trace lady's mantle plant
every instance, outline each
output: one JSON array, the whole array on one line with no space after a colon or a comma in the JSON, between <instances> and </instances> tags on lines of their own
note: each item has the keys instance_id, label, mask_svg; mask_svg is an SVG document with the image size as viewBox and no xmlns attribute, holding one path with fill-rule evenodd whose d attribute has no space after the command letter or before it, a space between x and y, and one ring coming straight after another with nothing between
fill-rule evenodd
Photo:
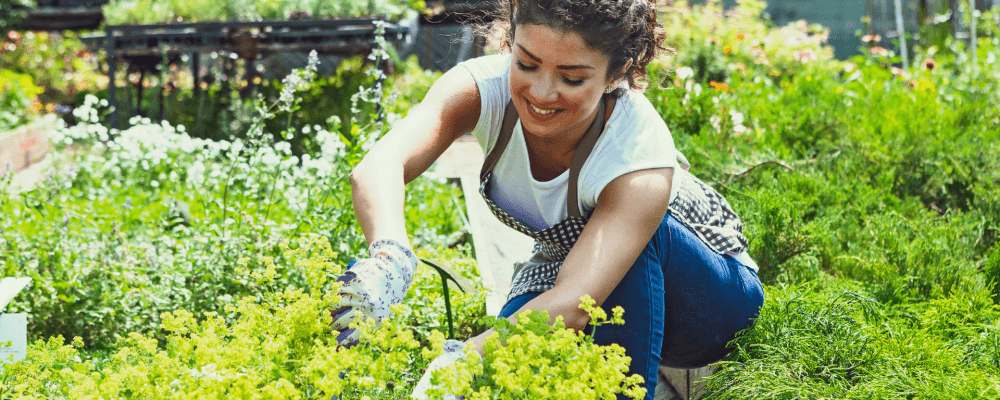
<instances>
[{"instance_id":1,"label":"lady's mantle plant","mask_svg":"<svg viewBox=\"0 0 1000 400\"><path fill-rule=\"evenodd\" d=\"M104 360L92 359L76 349L84 345L78 337L72 346L63 346L63 337L37 342L28 350L31 355L25 362L8 365L0 374L0 397L33 399L50 398L133 398L156 399L253 398L327 398L344 395L354 399L363 391L386 386L387 382L405 375L419 344L407 330L389 320L377 327L371 323L357 326L363 333L362 343L349 349L337 346L328 311L336 302L334 277L342 271L327 240L313 236L284 246L288 267L301 270L307 278L307 287L277 289L274 280L278 268L270 257L257 259L262 270L241 270L259 285L272 287L260 297L245 297L226 307L224 312L235 322L227 323L227 316L207 313L202 317L183 310L163 314L161 328L168 333L164 345L150 336L133 333L118 342L111 356ZM244 265L251 265L250 258L239 261Z\"/></svg>"},{"instance_id":2,"label":"lady's mantle plant","mask_svg":"<svg viewBox=\"0 0 1000 400\"><path fill-rule=\"evenodd\" d=\"M616 344L605 346L595 344L591 334L566 328L562 316L557 316L553 324L546 311L528 310L517 315L517 325L505 319L495 319L494 326L498 334L490 337L484 345L482 358L467 344L465 359L434 374L431 383L439 385L427 391L428 398L444 398L447 394L462 395L471 400L504 399L615 399L618 392L634 399L642 399L647 390L639 386L644 379L638 375L626 376L631 358L625 355L624 349ZM586 295L581 298L580 308L589 313L594 332L600 326L608 324L624 324L622 307L614 307L611 320L603 309L595 306L595 300ZM434 339L436 346L425 354L425 360L441 355L444 338L439 333Z\"/></svg>"}]
</instances>

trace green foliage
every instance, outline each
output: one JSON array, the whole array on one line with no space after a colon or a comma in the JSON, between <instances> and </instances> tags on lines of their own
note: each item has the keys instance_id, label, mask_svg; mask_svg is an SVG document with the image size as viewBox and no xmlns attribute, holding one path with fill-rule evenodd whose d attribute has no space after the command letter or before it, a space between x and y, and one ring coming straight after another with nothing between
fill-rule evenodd
<instances>
[{"instance_id":1,"label":"green foliage","mask_svg":"<svg viewBox=\"0 0 1000 400\"><path fill-rule=\"evenodd\" d=\"M1000 390L1000 169L1000 72L996 37L981 37L975 65L957 41L917 49L909 69L893 67L901 59L891 51L868 46L848 62L831 59L821 27L799 24L775 28L759 16L763 3L748 0L724 14L715 2L689 9L678 3L664 18L676 57L650 65L651 88L645 93L671 129L675 143L691 162L692 172L724 194L741 216L768 295L758 321L731 343L734 349L709 380L702 398L998 398ZM30 312L32 339L81 336L88 345L76 351L56 339L34 342L31 361L0 375L0 398L21 383L26 397L57 397L66 385L108 388L106 397L156 397L124 376L151 376L148 388L192 384L192 376L220 378L202 388L184 386L173 393L240 395L237 382L260 397L325 397L392 399L403 398L433 351L421 360L419 347L438 346L448 328L440 277L430 268L419 268L403 308L354 354L328 346L331 333L313 320L290 318L289 310L317 316L330 307L314 284L319 269L331 278L351 258L363 257L364 241L354 220L347 175L376 139L422 98L439 74L420 70L413 60L395 64L403 74L388 77L384 87L374 87L380 72L361 60L347 60L333 77L317 79L308 89L279 83L266 88L261 99L218 102L213 85L201 103L186 103L167 125L137 118L121 133L102 127L97 97L73 113L79 122L55 138L61 150L79 149L72 168L54 172L38 189L1 198L0 241L0 267L6 275L33 275L36 288L15 300L10 309ZM523 397L526 386L538 388L534 397L600 397L594 387L627 389L626 362L613 349L589 347L584 336L551 325L547 315L523 315L516 326L486 319L485 294L452 291L456 336L464 339L496 325L504 332L482 358L475 357L438 377L439 390L471 396ZM467 237L459 189L430 173L407 185L405 219L418 257L443 260L477 285L479 275ZM286 249L331 247L325 270L302 266ZM192 138L176 122L192 127L194 109L210 110L221 119L197 128L220 133L204 141ZM255 350L275 349L270 360L217 361L244 340ZM290 88L297 89L280 116L266 108ZM202 353L181 351L200 338L213 338ZM310 237L309 245L284 249L281 244L291 237ZM261 321L278 321L299 327L292 332ZM187 334L172 330L178 320L189 321ZM593 376L594 388L580 386L582 376ZM129 370L119 359L140 360Z\"/></svg>"},{"instance_id":2,"label":"green foliage","mask_svg":"<svg viewBox=\"0 0 1000 400\"><path fill-rule=\"evenodd\" d=\"M80 40L78 34L71 31L58 33L42 32L23 32L11 31L4 37L0 37L0 65L19 73L31 75L37 85L46 89L38 96L42 104L72 104L81 102L84 96L104 89L107 85L107 77L98 70L97 55L88 51ZM52 112L51 105L45 111Z\"/></svg>"},{"instance_id":3,"label":"green foliage","mask_svg":"<svg viewBox=\"0 0 1000 400\"><path fill-rule=\"evenodd\" d=\"M1000 393L1000 385L995 368L986 365L996 362L995 344L992 354L982 352L985 344L998 340L995 325L1000 314L983 292L958 294L922 305L891 307L878 302L855 289L820 283L807 286L769 287L768 298L754 327L733 341L734 351L718 365L719 371L707 379L702 398L709 399L757 398L762 399L831 398L857 399L954 398L996 398Z\"/></svg>"},{"instance_id":4,"label":"green foliage","mask_svg":"<svg viewBox=\"0 0 1000 400\"><path fill-rule=\"evenodd\" d=\"M198 0L113 0L102 7L107 23L112 25L131 24L150 24L180 22L188 23L195 22L228 21L283 20L291 18L311 18L378 17L399 18L411 4L398 0L378 0L358 1L336 0L267 0L251 1L245 0L221 2Z\"/></svg>"},{"instance_id":5,"label":"green foliage","mask_svg":"<svg viewBox=\"0 0 1000 400\"><path fill-rule=\"evenodd\" d=\"M333 280L342 271L328 240L315 237L280 246L287 264L279 267L270 256L257 258L262 269L241 269L236 272L251 276L256 285L267 287L258 297L248 296L226 306L222 312L199 315L183 310L163 314L161 328L166 335L161 343L150 336L133 333L117 341L107 358L91 357L79 351L84 342L77 336L72 347L63 345L61 336L31 344L29 353L41 355L6 367L0 373L0 396L19 398L89 397L163 399L194 399L230 397L245 398L296 398L323 399L341 395L356 398L361 394L385 387L386 383L406 375L419 344L407 330L389 321L377 327L372 323L356 325L363 333L360 345L348 349L338 346L333 339L337 332L331 330L329 311L338 301ZM282 286L275 279L277 270L295 270L307 278L302 286ZM240 261L244 266L251 261L247 258Z\"/></svg>"},{"instance_id":6,"label":"green foliage","mask_svg":"<svg viewBox=\"0 0 1000 400\"><path fill-rule=\"evenodd\" d=\"M25 9L31 7L35 7L35 2L31 0L0 0L0 37L5 36L7 32L22 21L25 15Z\"/></svg>"},{"instance_id":7,"label":"green foliage","mask_svg":"<svg viewBox=\"0 0 1000 400\"><path fill-rule=\"evenodd\" d=\"M995 303L1000 304L1000 244L996 244L990 253L986 261L983 266L983 272L990 285L992 293L992 297Z\"/></svg>"},{"instance_id":8,"label":"green foliage","mask_svg":"<svg viewBox=\"0 0 1000 400\"><path fill-rule=\"evenodd\" d=\"M496 319L493 324L498 334L489 337L483 347L482 358L469 344L466 349L466 359L434 373L431 382L439 385L426 393L432 398L443 398L444 394L460 395L470 399L514 399L527 398L550 399L615 399L617 393L636 400L645 397L646 390L638 386L644 379L638 375L626 376L630 360L619 345L602 346L594 345L592 336L583 332L566 329L561 316L557 316L553 321L545 311L528 310L518 314L516 325L505 319ZM605 324L624 324L622 307L615 307L611 320L590 296L583 295L580 307L590 314L594 330ZM442 353L443 336L434 337L435 347L425 352L425 358L431 358Z\"/></svg>"},{"instance_id":9,"label":"green foliage","mask_svg":"<svg viewBox=\"0 0 1000 400\"><path fill-rule=\"evenodd\" d=\"M2 91L0 95L0 132L8 130L27 123L32 116L37 115L38 95L44 90L35 85L30 75L22 74L6 69L0 69L0 87Z\"/></svg>"}]
</instances>

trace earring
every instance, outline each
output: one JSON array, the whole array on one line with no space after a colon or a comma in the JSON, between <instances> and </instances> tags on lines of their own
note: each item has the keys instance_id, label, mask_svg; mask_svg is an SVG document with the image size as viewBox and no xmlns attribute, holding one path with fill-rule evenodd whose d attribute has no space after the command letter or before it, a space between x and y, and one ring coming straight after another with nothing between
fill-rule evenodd
<instances>
[{"instance_id":1,"label":"earring","mask_svg":"<svg viewBox=\"0 0 1000 400\"><path fill-rule=\"evenodd\" d=\"M605 89L605 93L608 94L612 93L615 89L612 87L608 87Z\"/></svg>"}]
</instances>

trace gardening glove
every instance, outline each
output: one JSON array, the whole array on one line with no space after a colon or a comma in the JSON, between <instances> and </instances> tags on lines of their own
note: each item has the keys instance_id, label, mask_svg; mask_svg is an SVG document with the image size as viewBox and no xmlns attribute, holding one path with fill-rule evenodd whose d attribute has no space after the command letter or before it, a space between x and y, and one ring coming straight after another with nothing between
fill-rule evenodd
<instances>
[{"instance_id":1,"label":"gardening glove","mask_svg":"<svg viewBox=\"0 0 1000 400\"><path fill-rule=\"evenodd\" d=\"M347 271L335 281L344 283L339 291L340 301L337 308L331 311L333 328L341 332L336 340L347 348L357 344L360 333L348 326L360 314L367 318L373 318L377 321L391 317L390 305L402 302L413 278L418 261L411 249L393 240L382 239L374 242L368 248L370 258L350 261Z\"/></svg>"},{"instance_id":2,"label":"gardening glove","mask_svg":"<svg viewBox=\"0 0 1000 400\"><path fill-rule=\"evenodd\" d=\"M455 340L449 339L444 342L444 352L432 361L411 394L411 399L424 400L428 398L426 393L432 386L430 382L433 372L439 369L448 367L465 358L463 350L465 343ZM444 398L446 400L454 400L459 398L448 393Z\"/></svg>"}]
</instances>

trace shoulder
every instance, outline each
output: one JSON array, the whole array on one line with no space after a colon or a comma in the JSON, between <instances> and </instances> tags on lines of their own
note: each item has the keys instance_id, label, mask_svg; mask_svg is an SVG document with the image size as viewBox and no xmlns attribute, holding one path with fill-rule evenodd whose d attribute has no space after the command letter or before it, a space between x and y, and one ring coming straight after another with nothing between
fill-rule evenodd
<instances>
[{"instance_id":1,"label":"shoulder","mask_svg":"<svg viewBox=\"0 0 1000 400\"><path fill-rule=\"evenodd\" d=\"M496 141L496 137L500 128L505 107L510 98L509 81L510 55L492 55L479 57L459 63L455 68L464 68L472 75L477 87L481 101L478 122L472 131L485 155L491 150Z\"/></svg>"},{"instance_id":2,"label":"shoulder","mask_svg":"<svg viewBox=\"0 0 1000 400\"><path fill-rule=\"evenodd\" d=\"M509 75L510 61L510 54L497 54L493 55L482 56L461 62L456 66L466 68L473 76L476 81L481 82L492 80L507 80Z\"/></svg>"},{"instance_id":3,"label":"shoulder","mask_svg":"<svg viewBox=\"0 0 1000 400\"><path fill-rule=\"evenodd\" d=\"M631 91L619 99L601 137L595 147L593 160L599 164L605 161L624 166L632 166L631 170L658 167L671 167L676 164L674 143L670 130L650 102L642 93Z\"/></svg>"},{"instance_id":4,"label":"shoulder","mask_svg":"<svg viewBox=\"0 0 1000 400\"><path fill-rule=\"evenodd\" d=\"M673 168L678 166L673 138L666 124L646 97L640 92L630 91L619 99L602 135L581 171L581 201L585 209L596 207L603 190L616 178L635 171L662 168Z\"/></svg>"}]
</instances>

